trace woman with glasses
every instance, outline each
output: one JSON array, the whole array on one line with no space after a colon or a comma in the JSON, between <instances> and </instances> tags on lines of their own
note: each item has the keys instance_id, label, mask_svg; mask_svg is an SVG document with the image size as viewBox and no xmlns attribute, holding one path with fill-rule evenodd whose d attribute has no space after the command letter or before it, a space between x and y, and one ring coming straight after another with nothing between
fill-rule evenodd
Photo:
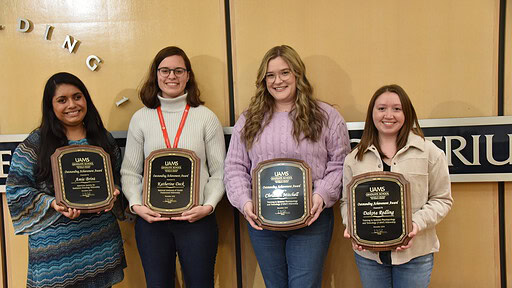
<instances>
[{"instance_id":1,"label":"woman with glasses","mask_svg":"<svg viewBox=\"0 0 512 288\"><path fill-rule=\"evenodd\" d=\"M283 45L270 49L262 59L256 79L256 91L247 110L240 116L234 128L225 164L225 176L224 181L229 200L245 217L248 222L249 235L267 287L321 287L322 270L332 234L334 220L332 207L340 195L343 162L345 157L350 151L348 132L345 122L337 110L328 104L317 100L313 97L313 90L306 76L304 64L295 50L289 46ZM273 231L264 229L255 223L256 217L253 211L254 204L252 200L251 173L260 162L276 158L290 158L302 160L308 164L311 169L313 192L311 213L313 216L304 228L287 231Z\"/></svg>"},{"instance_id":2,"label":"woman with glasses","mask_svg":"<svg viewBox=\"0 0 512 288\"><path fill-rule=\"evenodd\" d=\"M125 154L121 170L122 182L127 189L123 191L128 200L131 211L138 215L135 226L136 240L148 287L175 287L176 254L178 254L187 287L214 287L214 266L217 252L218 234L214 210L224 193L223 178L223 162L225 155L225 145L222 127L216 115L203 105L189 58L182 49L172 46L163 49L155 56L150 66L148 74L139 94L142 101L145 106L134 114L129 125ZM152 151L164 148L181 148L191 150L200 158L199 205L184 212L178 217L165 217L143 205L142 197L143 187L144 160Z\"/></svg>"},{"instance_id":3,"label":"woman with glasses","mask_svg":"<svg viewBox=\"0 0 512 288\"><path fill-rule=\"evenodd\" d=\"M105 128L98 112L84 83L77 76L64 72L52 75L47 81L43 92L41 124L16 149L12 157L9 173L6 184L6 195L15 233L19 235L28 235L29 251L27 282L26 287L109 287L123 280L126 263L121 234L116 216L122 219L123 213L118 200L111 211L107 210L102 212L86 214L76 209L67 208L56 203L52 172L51 157L57 148L70 145L93 145L102 147L110 156L115 187L114 196L119 196L120 181L121 152L113 137Z\"/></svg>"},{"instance_id":4,"label":"woman with glasses","mask_svg":"<svg viewBox=\"0 0 512 288\"><path fill-rule=\"evenodd\" d=\"M365 250L354 242L352 244L363 287L403 288L408 287L428 287L434 259L433 253L439 251L439 241L434 227L448 214L453 202L448 167L444 153L431 142L425 139L410 99L402 87L395 85L387 85L378 89L369 102L364 130L360 142L345 160L343 181L345 186L356 176L367 172L386 171L401 173L410 184L410 192L413 230L407 235L412 239L406 244L391 251L378 252ZM347 225L348 219L347 186L343 189L342 207L343 224ZM346 228L343 236L350 238Z\"/></svg>"}]
</instances>

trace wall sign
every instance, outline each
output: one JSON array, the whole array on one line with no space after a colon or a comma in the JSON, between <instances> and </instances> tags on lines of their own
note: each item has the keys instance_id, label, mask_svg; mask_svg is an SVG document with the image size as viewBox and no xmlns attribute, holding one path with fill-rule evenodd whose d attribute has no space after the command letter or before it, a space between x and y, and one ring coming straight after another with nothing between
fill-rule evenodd
<instances>
[{"instance_id":1,"label":"wall sign","mask_svg":"<svg viewBox=\"0 0 512 288\"><path fill-rule=\"evenodd\" d=\"M75 53L78 48L77 44L81 42L72 36L67 34L61 46L63 49L67 49L69 53ZM31 21L25 18L18 18L17 27L17 31L23 33L28 33L32 31L33 26ZM86 59L85 63L88 68L92 71L96 71L99 65L102 61L98 56L94 55L89 55ZM46 27L43 39L51 41L51 34L54 28L54 27L50 25L46 25Z\"/></svg>"},{"instance_id":2,"label":"wall sign","mask_svg":"<svg viewBox=\"0 0 512 288\"><path fill-rule=\"evenodd\" d=\"M512 181L512 116L501 116L499 117L487 117L465 118L437 119L420 120L420 125L425 134L426 138L430 140L446 153L447 161L449 165L451 182L489 182ZM5 192L5 184L12 155L17 145L26 138L29 134L17 134L15 135L0 135L0 192ZM364 127L364 122L349 122L348 126L352 147L358 143ZM127 131L116 131L112 133L120 147L124 150ZM228 139L232 132L232 127L225 127L224 132Z\"/></svg>"}]
</instances>

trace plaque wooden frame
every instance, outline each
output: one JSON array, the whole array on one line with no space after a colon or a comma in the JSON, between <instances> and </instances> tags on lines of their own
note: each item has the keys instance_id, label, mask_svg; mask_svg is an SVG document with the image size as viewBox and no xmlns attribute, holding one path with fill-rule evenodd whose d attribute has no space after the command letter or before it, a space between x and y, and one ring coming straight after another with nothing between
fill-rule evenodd
<instances>
[{"instance_id":1,"label":"plaque wooden frame","mask_svg":"<svg viewBox=\"0 0 512 288\"><path fill-rule=\"evenodd\" d=\"M265 229L277 231L295 230L306 226L308 221L313 217L310 213L312 206L312 186L311 169L304 161L290 158L277 158L260 162L252 173L252 189L253 211L257 218L255 221L258 225ZM291 167L298 168L302 173L302 181L299 181L304 188L302 189L304 196L303 205L304 209L302 215L293 220L280 221L270 220L265 217L262 213L262 207L261 194L262 188L261 175L264 170L272 167Z\"/></svg>"},{"instance_id":2,"label":"plaque wooden frame","mask_svg":"<svg viewBox=\"0 0 512 288\"><path fill-rule=\"evenodd\" d=\"M407 244L410 239L408 235L412 230L412 219L410 199L410 184L402 174L393 172L381 171L379 172L370 172L361 174L354 177L347 186L347 190L349 221L349 233L354 242L365 249L375 251L388 251ZM395 183L399 186L400 209L400 213L399 217L393 217L396 219L402 219L400 226L402 230L400 236L387 241L379 241L368 239L363 239L357 231L363 229L363 227L357 227L357 208L358 204L355 200L356 189L359 185L368 183L372 181L387 181ZM379 223L373 228L378 227L374 232L377 234L387 231L379 230L386 224ZM374 216L377 218L384 216Z\"/></svg>"},{"instance_id":3,"label":"plaque wooden frame","mask_svg":"<svg viewBox=\"0 0 512 288\"><path fill-rule=\"evenodd\" d=\"M151 210L161 214L164 217L172 217L181 216L182 213L198 205L199 200L200 170L200 158L194 153L196 152L187 149L177 148L165 148L151 152L149 156L145 160L144 167L143 204ZM191 169L189 179L190 177L190 194L187 198L188 202L178 208L160 208L156 206L156 203L153 203L151 197L152 193L156 193L156 191L150 192L152 183L150 175L153 171L153 162L160 157L169 157L167 156L182 157L188 159L190 162Z\"/></svg>"},{"instance_id":4,"label":"plaque wooden frame","mask_svg":"<svg viewBox=\"0 0 512 288\"><path fill-rule=\"evenodd\" d=\"M112 166L109 154L105 152L103 148L97 146L87 145L70 145L57 148L51 157L51 161L56 203L67 208L77 209L84 213L97 213L113 207L115 199L114 194L115 188L113 180ZM106 185L107 195L104 200L97 202L84 204L71 201L70 199L71 195L69 190L73 187L66 187L65 182L65 174L62 162L62 158L71 154L77 154L72 158L83 158L84 153L93 153L100 156L104 163L98 167L103 167L104 172L99 175L95 174L94 178L98 176L105 176L99 180L100 184L104 180ZM90 185L87 189L82 190L83 195L87 198L95 194L84 192L86 190L96 189L96 186L90 186L96 184L87 184L90 182L96 182L96 179L88 181L84 179L85 181L76 185ZM91 173L99 173L97 172L80 172L72 173L85 177ZM75 162L78 171L85 171L78 168L88 166L86 162L81 165L77 162ZM91 164L97 167L99 165Z\"/></svg>"}]
</instances>

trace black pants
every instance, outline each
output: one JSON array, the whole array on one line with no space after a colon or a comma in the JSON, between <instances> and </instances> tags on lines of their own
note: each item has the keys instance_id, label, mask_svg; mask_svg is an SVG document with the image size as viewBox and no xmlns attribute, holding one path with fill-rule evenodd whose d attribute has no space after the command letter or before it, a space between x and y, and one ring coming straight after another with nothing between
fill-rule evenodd
<instances>
[{"instance_id":1,"label":"black pants","mask_svg":"<svg viewBox=\"0 0 512 288\"><path fill-rule=\"evenodd\" d=\"M211 214L198 221L191 223L184 221L166 221L149 223L138 216L135 227L137 245L142 262L148 288L175 287L176 253L178 255L187 288L201 287L199 288L214 287L214 270L218 241L218 230L215 215Z\"/></svg>"}]
</instances>

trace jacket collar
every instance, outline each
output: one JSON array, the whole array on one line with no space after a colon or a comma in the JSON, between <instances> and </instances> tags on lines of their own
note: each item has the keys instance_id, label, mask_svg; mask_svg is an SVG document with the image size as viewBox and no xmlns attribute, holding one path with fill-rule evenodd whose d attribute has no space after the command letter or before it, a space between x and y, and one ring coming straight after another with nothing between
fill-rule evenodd
<instances>
[{"instance_id":1,"label":"jacket collar","mask_svg":"<svg viewBox=\"0 0 512 288\"><path fill-rule=\"evenodd\" d=\"M409 133L408 140L406 144L403 149L409 146L410 147L414 147L422 151L426 150L425 149L425 141L422 137L417 135L411 131Z\"/></svg>"},{"instance_id":2,"label":"jacket collar","mask_svg":"<svg viewBox=\"0 0 512 288\"><path fill-rule=\"evenodd\" d=\"M423 138L410 131L408 137L408 139L406 144L401 150L396 153L397 154L402 153L400 152L405 151L411 147L413 147L423 151L425 150L425 142ZM369 151L369 150L373 152L377 155L379 155L378 152L377 148L372 144L366 149L365 153Z\"/></svg>"}]
</instances>

